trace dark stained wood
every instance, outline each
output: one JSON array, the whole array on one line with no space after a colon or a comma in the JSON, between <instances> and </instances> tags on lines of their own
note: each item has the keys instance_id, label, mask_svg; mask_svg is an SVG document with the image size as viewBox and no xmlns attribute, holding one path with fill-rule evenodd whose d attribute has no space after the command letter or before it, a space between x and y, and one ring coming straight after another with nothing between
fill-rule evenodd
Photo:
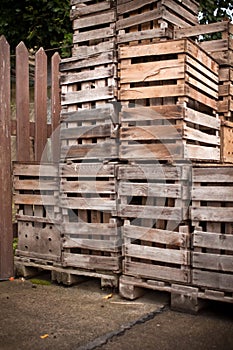
<instances>
[{"instance_id":1,"label":"dark stained wood","mask_svg":"<svg viewBox=\"0 0 233 350\"><path fill-rule=\"evenodd\" d=\"M36 54L35 59L36 63L35 70L35 160L40 161L43 154L43 161L46 161L46 158L43 152L47 142L47 57L43 48L40 48Z\"/></svg>"},{"instance_id":2,"label":"dark stained wood","mask_svg":"<svg viewBox=\"0 0 233 350\"><path fill-rule=\"evenodd\" d=\"M11 141L10 136L11 136L10 113L10 48L4 36L1 36L0 41L0 128L1 132L0 153L0 231L0 278L8 278L13 275L13 237L12 214L12 194L11 171Z\"/></svg>"},{"instance_id":3,"label":"dark stained wood","mask_svg":"<svg viewBox=\"0 0 233 350\"><path fill-rule=\"evenodd\" d=\"M60 113L61 109L60 98L60 81L59 67L61 59L58 53L55 53L52 58L52 70L51 103L51 109L52 122L51 120L52 126L52 158L54 162L59 161L60 149L60 132L59 128L60 120Z\"/></svg>"},{"instance_id":4,"label":"dark stained wood","mask_svg":"<svg viewBox=\"0 0 233 350\"><path fill-rule=\"evenodd\" d=\"M17 161L30 161L30 135L29 112L29 58L28 51L26 47L22 41L16 48L16 109L17 131L17 140L16 155Z\"/></svg>"}]
</instances>

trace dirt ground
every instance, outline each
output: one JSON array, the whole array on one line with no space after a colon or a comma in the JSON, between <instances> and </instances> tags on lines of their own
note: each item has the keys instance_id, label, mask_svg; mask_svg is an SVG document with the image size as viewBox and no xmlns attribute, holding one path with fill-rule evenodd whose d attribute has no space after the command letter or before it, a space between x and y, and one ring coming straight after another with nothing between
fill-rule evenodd
<instances>
[{"instance_id":1,"label":"dirt ground","mask_svg":"<svg viewBox=\"0 0 233 350\"><path fill-rule=\"evenodd\" d=\"M55 284L42 285L27 280L19 279L0 283L0 350L61 350L89 350L93 349L112 350L152 350L156 349L161 350L204 349L233 350L233 304L208 303L208 307L197 315L190 315L171 311L169 307L169 294L148 291L145 296L134 301L128 301L121 298L110 290L100 290L100 280L93 279L71 287L66 287Z\"/></svg>"}]
</instances>

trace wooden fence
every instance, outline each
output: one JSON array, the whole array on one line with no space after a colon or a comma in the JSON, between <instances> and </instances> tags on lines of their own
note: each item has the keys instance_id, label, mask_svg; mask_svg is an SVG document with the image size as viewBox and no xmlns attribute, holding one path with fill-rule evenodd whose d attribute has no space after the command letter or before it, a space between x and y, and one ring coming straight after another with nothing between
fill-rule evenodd
<instances>
[{"instance_id":1,"label":"wooden fence","mask_svg":"<svg viewBox=\"0 0 233 350\"><path fill-rule=\"evenodd\" d=\"M30 118L29 64L29 52L22 41L16 48L15 62L16 84L16 96L15 100L16 118L12 119L11 107L12 103L11 98L11 64L10 47L4 36L0 36L0 130L1 134L0 151L0 279L6 279L14 274L13 267L13 239L12 216L12 191L11 168L12 159L11 154L11 136L16 136L16 160L22 162L32 161L40 162L47 141L59 125L60 111L59 70L60 58L58 53L54 54L51 59L51 111L48 110L48 62L48 58L43 48L40 48L35 55L34 85L33 89L34 99L33 103L34 107L34 117ZM51 152L51 161L56 162L59 156L58 137L53 137ZM48 113L51 114L51 122L48 122Z\"/></svg>"}]
</instances>

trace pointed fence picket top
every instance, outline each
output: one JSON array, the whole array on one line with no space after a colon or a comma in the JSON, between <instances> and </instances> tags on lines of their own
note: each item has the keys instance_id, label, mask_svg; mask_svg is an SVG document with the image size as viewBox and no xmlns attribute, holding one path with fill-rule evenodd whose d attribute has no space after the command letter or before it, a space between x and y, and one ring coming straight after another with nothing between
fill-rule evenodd
<instances>
[{"instance_id":1,"label":"pointed fence picket top","mask_svg":"<svg viewBox=\"0 0 233 350\"><path fill-rule=\"evenodd\" d=\"M13 239L12 216L12 192L11 169L11 133L10 110L10 47L3 35L0 38L0 131L1 135L0 148L0 278L3 279L8 278L13 275Z\"/></svg>"},{"instance_id":2,"label":"pointed fence picket top","mask_svg":"<svg viewBox=\"0 0 233 350\"><path fill-rule=\"evenodd\" d=\"M16 49L16 112L17 128L16 137L17 141L16 152L16 157L17 161L30 161L30 130L29 107L29 56L28 51L24 43L20 42Z\"/></svg>"},{"instance_id":3,"label":"pointed fence picket top","mask_svg":"<svg viewBox=\"0 0 233 350\"><path fill-rule=\"evenodd\" d=\"M43 48L40 48L37 52L35 56L35 98L34 102L35 108L35 145L34 143L35 151L35 160L40 162L43 154L43 160L44 161L46 160L43 153L45 147L47 142L47 56Z\"/></svg>"}]
</instances>

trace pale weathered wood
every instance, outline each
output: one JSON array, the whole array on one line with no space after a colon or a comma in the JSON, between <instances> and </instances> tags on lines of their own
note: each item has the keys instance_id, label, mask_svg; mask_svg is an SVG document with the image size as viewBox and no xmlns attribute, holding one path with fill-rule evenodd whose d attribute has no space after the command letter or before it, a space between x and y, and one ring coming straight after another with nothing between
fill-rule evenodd
<instances>
[{"instance_id":1,"label":"pale weathered wood","mask_svg":"<svg viewBox=\"0 0 233 350\"><path fill-rule=\"evenodd\" d=\"M214 289L226 291L233 292L233 276L232 274L228 274L217 272L204 271L196 269L195 268L192 272L192 282L194 285L212 288Z\"/></svg>"},{"instance_id":2,"label":"pale weathered wood","mask_svg":"<svg viewBox=\"0 0 233 350\"><path fill-rule=\"evenodd\" d=\"M94 270L97 269L107 271L119 271L120 267L120 259L118 256L114 257L92 255L74 254L70 253L63 253L63 266L79 267L81 268Z\"/></svg>"},{"instance_id":3,"label":"pale weathered wood","mask_svg":"<svg viewBox=\"0 0 233 350\"><path fill-rule=\"evenodd\" d=\"M152 206L136 205L127 205L123 204L125 205L119 205L119 212L120 216L128 218L141 218L156 219L167 220L182 221L182 210L181 208L169 207Z\"/></svg>"},{"instance_id":4,"label":"pale weathered wood","mask_svg":"<svg viewBox=\"0 0 233 350\"><path fill-rule=\"evenodd\" d=\"M233 272L233 255L216 254L206 253L193 252L192 255L192 265L194 268L198 268L202 269L202 268L211 270L215 270L219 272L223 271L228 272Z\"/></svg>"},{"instance_id":5,"label":"pale weathered wood","mask_svg":"<svg viewBox=\"0 0 233 350\"><path fill-rule=\"evenodd\" d=\"M147 183L125 182L121 181L118 186L118 194L123 196L127 195L138 196L143 196L150 197L148 196L160 197L164 197L177 198L181 197L182 191L181 185L179 184L166 184L162 183L162 184Z\"/></svg>"},{"instance_id":6,"label":"pale weathered wood","mask_svg":"<svg viewBox=\"0 0 233 350\"><path fill-rule=\"evenodd\" d=\"M1 189L0 194L0 265L0 278L8 278L14 275L13 262L13 240L12 217L12 192L11 169L11 141L10 137L11 133L10 114L10 47L4 36L0 36L0 119L1 131L0 154L0 185Z\"/></svg>"},{"instance_id":7,"label":"pale weathered wood","mask_svg":"<svg viewBox=\"0 0 233 350\"><path fill-rule=\"evenodd\" d=\"M196 221L203 221L222 222L232 222L233 212L233 208L223 207L221 208L212 206L210 207L191 207L190 210L190 214L191 220Z\"/></svg>"},{"instance_id":8,"label":"pale weathered wood","mask_svg":"<svg viewBox=\"0 0 233 350\"><path fill-rule=\"evenodd\" d=\"M212 233L213 232L194 231L193 238L193 246L196 247L208 248L213 249L217 249L233 251L233 235L229 234L221 234L216 232Z\"/></svg>"},{"instance_id":9,"label":"pale weathered wood","mask_svg":"<svg viewBox=\"0 0 233 350\"><path fill-rule=\"evenodd\" d=\"M192 188L192 198L195 200L206 201L233 202L233 186L216 186L218 185L212 186L195 186L195 184Z\"/></svg>"}]
</instances>

